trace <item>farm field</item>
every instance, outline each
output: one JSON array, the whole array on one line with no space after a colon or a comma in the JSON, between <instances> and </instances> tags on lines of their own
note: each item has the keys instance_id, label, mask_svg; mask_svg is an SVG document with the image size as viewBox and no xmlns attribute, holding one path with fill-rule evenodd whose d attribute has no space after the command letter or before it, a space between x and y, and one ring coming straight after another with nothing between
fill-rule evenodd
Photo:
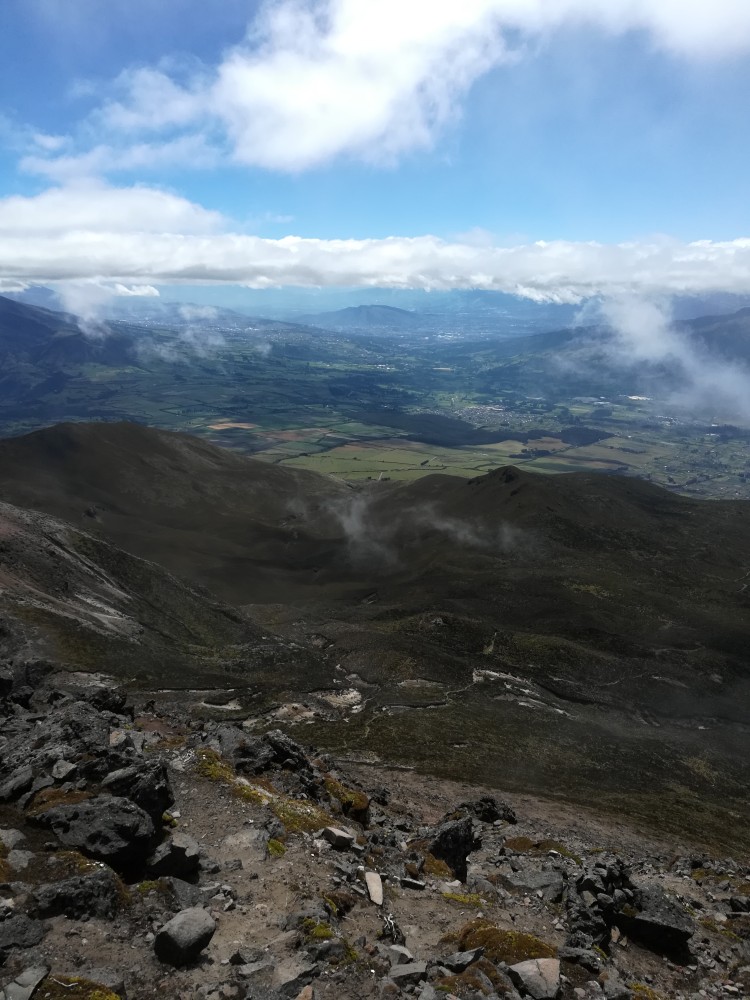
<instances>
[{"instance_id":1,"label":"farm field","mask_svg":"<svg viewBox=\"0 0 750 1000\"><path fill-rule=\"evenodd\" d=\"M681 492L699 496L750 497L750 428L717 423L710 413L676 409L668 387L649 374L559 364L572 333L565 331L512 341L498 337L473 340L449 336L348 336L281 323L258 329L213 331L210 347L197 352L176 330L124 327L122 345L114 352L105 340L98 353L87 345L80 359L57 360L50 368L6 359L0 403L0 435L17 435L61 421L124 420L198 435L210 442L276 464L312 470L341 479L409 480L435 473L472 477L509 463L549 474L587 470L644 477Z\"/></svg>"}]
</instances>

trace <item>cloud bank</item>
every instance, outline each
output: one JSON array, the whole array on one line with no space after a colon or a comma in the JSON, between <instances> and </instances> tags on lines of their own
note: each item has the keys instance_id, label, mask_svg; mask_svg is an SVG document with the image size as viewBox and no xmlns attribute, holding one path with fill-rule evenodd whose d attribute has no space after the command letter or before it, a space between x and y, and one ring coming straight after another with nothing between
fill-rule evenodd
<instances>
[{"instance_id":1,"label":"cloud bank","mask_svg":"<svg viewBox=\"0 0 750 1000\"><path fill-rule=\"evenodd\" d=\"M108 135L109 141L73 152L42 143L23 161L26 169L58 180L175 162L188 155L193 165L213 166L220 155L228 154L238 164L292 172L313 168L340 156L387 164L410 152L431 147L445 125L459 115L463 100L474 83L492 68L519 60L559 30L577 26L614 36L640 31L654 49L687 60L719 58L750 50L750 6L743 0L492 0L277 0L262 5L241 43L226 51L216 65L172 73L160 67L140 66L121 73L81 134Z\"/></svg>"},{"instance_id":2,"label":"cloud bank","mask_svg":"<svg viewBox=\"0 0 750 1000\"><path fill-rule=\"evenodd\" d=\"M542 241L513 247L446 241L430 235L359 240L324 240L291 236L269 240L232 230L221 216L174 194L146 187L118 188L95 184L52 189L34 197L11 196L0 201L0 289L26 283L93 282L108 285L118 295L117 282L132 293L133 287L175 283L232 283L260 289L273 286L325 287L346 286L440 290L472 288L502 291L538 301L575 303L594 296L703 294L711 292L750 293L750 237L720 242L707 241L681 242L664 237L641 243L604 244L595 242Z\"/></svg>"}]
</instances>

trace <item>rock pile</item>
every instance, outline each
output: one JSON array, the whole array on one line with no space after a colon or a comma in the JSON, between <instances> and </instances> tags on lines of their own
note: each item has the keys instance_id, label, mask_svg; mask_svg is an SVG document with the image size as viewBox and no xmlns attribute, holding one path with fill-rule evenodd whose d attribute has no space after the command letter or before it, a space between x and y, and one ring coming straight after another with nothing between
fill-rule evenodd
<instances>
[{"instance_id":1,"label":"rock pile","mask_svg":"<svg viewBox=\"0 0 750 1000\"><path fill-rule=\"evenodd\" d=\"M145 998L155 995L213 1000L313 1000L400 996L556 1000L732 997L750 992L750 869L736 860L614 853L578 840L570 847L486 793L451 806L447 787L443 812L426 821L413 806L420 785L367 790L326 755L306 750L280 730L254 733L241 725L205 723L135 711L105 679L69 677L36 663L0 673L0 1000Z\"/></svg>"}]
</instances>

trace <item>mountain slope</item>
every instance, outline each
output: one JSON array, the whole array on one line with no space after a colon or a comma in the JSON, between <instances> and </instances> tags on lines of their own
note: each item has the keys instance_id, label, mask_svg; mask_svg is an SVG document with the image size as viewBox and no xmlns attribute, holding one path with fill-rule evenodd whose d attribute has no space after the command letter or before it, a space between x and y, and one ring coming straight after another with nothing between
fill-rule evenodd
<instances>
[{"instance_id":1,"label":"mountain slope","mask_svg":"<svg viewBox=\"0 0 750 1000\"><path fill-rule=\"evenodd\" d=\"M313 658L257 627L249 618L186 585L153 563L136 558L57 519L0 502L0 657L20 662L48 659L74 670L103 670L131 683L171 687L236 683L263 686L282 660L291 677L297 667L309 668Z\"/></svg>"},{"instance_id":2,"label":"mountain slope","mask_svg":"<svg viewBox=\"0 0 750 1000\"><path fill-rule=\"evenodd\" d=\"M114 671L157 687L231 686L235 715L265 725L304 723L308 739L360 759L364 753L448 776L555 795L652 822L654 813L669 810L671 822L699 836L750 817L742 798L750 776L747 738L750 697L750 524L746 502L693 501L639 480L584 474L545 477L506 467L472 480L432 475L412 483L374 482L355 489L329 478L259 463L188 437L127 424L75 424L0 442L0 499L27 507L71 520L63 545L96 566L96 584L57 568L46 529L37 534L38 567L21 581L46 593L42 624L69 662L114 663ZM89 619L109 612L79 598L82 593L145 626L145 653L126 638L109 639L102 655ZM155 566L132 556L151 556L193 585L209 586L263 626L262 636L241 614L235 619ZM16 645L26 606L18 582L0 597ZM88 630L73 651L59 622L80 619L85 610Z\"/></svg>"},{"instance_id":3,"label":"mountain slope","mask_svg":"<svg viewBox=\"0 0 750 1000\"><path fill-rule=\"evenodd\" d=\"M0 496L18 504L47 512L79 524L139 556L156 559L173 572L207 586L229 601L273 600L279 576L285 595L298 579L303 590L315 573L313 568L333 544L336 521L328 507L350 491L347 486L335 480L248 459L186 435L150 430L138 424L67 424L0 442Z\"/></svg>"}]
</instances>

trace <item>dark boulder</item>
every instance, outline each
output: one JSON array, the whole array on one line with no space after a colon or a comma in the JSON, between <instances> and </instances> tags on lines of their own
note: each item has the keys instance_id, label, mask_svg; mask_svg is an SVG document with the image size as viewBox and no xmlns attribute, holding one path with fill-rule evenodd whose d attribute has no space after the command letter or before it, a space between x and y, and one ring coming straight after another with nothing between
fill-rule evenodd
<instances>
[{"instance_id":1,"label":"dark boulder","mask_svg":"<svg viewBox=\"0 0 750 1000\"><path fill-rule=\"evenodd\" d=\"M105 862L119 872L126 871L143 863L153 847L155 835L154 825L148 814L133 802L123 798L101 795L74 805L63 805L54 807L38 815L34 820L39 825L50 828L64 845L77 849L91 858Z\"/></svg>"},{"instance_id":2,"label":"dark boulder","mask_svg":"<svg viewBox=\"0 0 750 1000\"><path fill-rule=\"evenodd\" d=\"M106 867L88 873L37 887L33 892L32 915L39 917L53 917L59 915L64 915L70 918L95 917L110 919L114 917L121 900L121 886L114 872Z\"/></svg>"},{"instance_id":3,"label":"dark boulder","mask_svg":"<svg viewBox=\"0 0 750 1000\"><path fill-rule=\"evenodd\" d=\"M694 922L684 907L670 897L657 884L644 888L638 889L635 895L634 906L626 906L616 914L615 922L633 938L659 951L676 952L684 949L695 930Z\"/></svg>"},{"instance_id":4,"label":"dark boulder","mask_svg":"<svg viewBox=\"0 0 750 1000\"><path fill-rule=\"evenodd\" d=\"M472 820L466 816L465 818L442 823L437 829L428 847L429 852L435 857L446 862L455 874L461 881L465 881L467 876L467 857L473 851L481 847L481 840L475 836Z\"/></svg>"},{"instance_id":5,"label":"dark boulder","mask_svg":"<svg viewBox=\"0 0 750 1000\"><path fill-rule=\"evenodd\" d=\"M25 949L37 946L47 932L43 923L24 914L19 914L0 921L0 959L4 960L9 952L14 949Z\"/></svg>"},{"instance_id":6,"label":"dark boulder","mask_svg":"<svg viewBox=\"0 0 750 1000\"><path fill-rule=\"evenodd\" d=\"M513 824L517 823L517 817L511 806L490 796L485 796L475 800L461 803L456 811L462 811L482 822L491 823L502 821Z\"/></svg>"},{"instance_id":7,"label":"dark boulder","mask_svg":"<svg viewBox=\"0 0 750 1000\"><path fill-rule=\"evenodd\" d=\"M102 782L102 787L113 795L129 799L146 812L156 826L160 826L164 812L174 803L174 797L166 767L161 761L141 761L137 764L109 773Z\"/></svg>"},{"instance_id":8,"label":"dark boulder","mask_svg":"<svg viewBox=\"0 0 750 1000\"><path fill-rule=\"evenodd\" d=\"M298 770L310 770L310 764L302 746L287 736L279 730L274 730L265 734L264 739L273 751L275 760L279 764Z\"/></svg>"}]
</instances>

